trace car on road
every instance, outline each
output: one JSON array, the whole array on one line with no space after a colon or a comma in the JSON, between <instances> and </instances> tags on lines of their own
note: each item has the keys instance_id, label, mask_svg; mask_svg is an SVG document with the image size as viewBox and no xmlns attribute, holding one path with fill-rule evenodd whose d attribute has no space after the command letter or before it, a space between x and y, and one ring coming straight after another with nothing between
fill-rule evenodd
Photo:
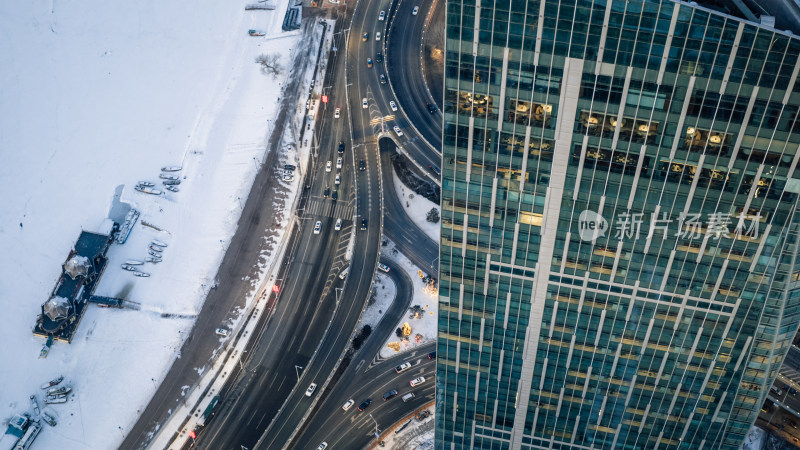
<instances>
[{"instance_id":1,"label":"car on road","mask_svg":"<svg viewBox=\"0 0 800 450\"><path fill-rule=\"evenodd\" d=\"M323 196L324 198L328 198L330 194L330 188L325 188L325 190L323 192Z\"/></svg>"},{"instance_id":2,"label":"car on road","mask_svg":"<svg viewBox=\"0 0 800 450\"><path fill-rule=\"evenodd\" d=\"M373 62L371 58L367 58L367 66L368 68L372 68L373 64Z\"/></svg>"},{"instance_id":3,"label":"car on road","mask_svg":"<svg viewBox=\"0 0 800 450\"><path fill-rule=\"evenodd\" d=\"M362 34L362 40L363 42L367 41L369 36L367 31Z\"/></svg>"},{"instance_id":4,"label":"car on road","mask_svg":"<svg viewBox=\"0 0 800 450\"><path fill-rule=\"evenodd\" d=\"M337 158L336 167L337 169L341 169L342 167L343 161L341 157L339 157Z\"/></svg>"},{"instance_id":5,"label":"car on road","mask_svg":"<svg viewBox=\"0 0 800 450\"><path fill-rule=\"evenodd\" d=\"M396 372L399 373L411 367L411 363L409 362L404 362L404 363L396 367L395 368Z\"/></svg>"},{"instance_id":6,"label":"car on road","mask_svg":"<svg viewBox=\"0 0 800 450\"><path fill-rule=\"evenodd\" d=\"M335 110L334 116L336 119L340 118L340 108L337 107Z\"/></svg>"},{"instance_id":7,"label":"car on road","mask_svg":"<svg viewBox=\"0 0 800 450\"><path fill-rule=\"evenodd\" d=\"M311 383L309 387L307 389L305 395L309 397L313 394L317 386L317 384L315 383ZM321 222L316 222L319 223Z\"/></svg>"},{"instance_id":8,"label":"car on road","mask_svg":"<svg viewBox=\"0 0 800 450\"><path fill-rule=\"evenodd\" d=\"M430 103L426 103L426 106L429 112L432 113L436 112L437 109L435 104Z\"/></svg>"},{"instance_id":9,"label":"car on road","mask_svg":"<svg viewBox=\"0 0 800 450\"><path fill-rule=\"evenodd\" d=\"M411 14L415 16L418 14L419 8L418 6L415 6L413 9ZM366 36L366 33L365 34Z\"/></svg>"},{"instance_id":10,"label":"car on road","mask_svg":"<svg viewBox=\"0 0 800 450\"><path fill-rule=\"evenodd\" d=\"M425 382L427 378L423 377L418 377L410 381L410 385L413 387L420 384Z\"/></svg>"},{"instance_id":11,"label":"car on road","mask_svg":"<svg viewBox=\"0 0 800 450\"><path fill-rule=\"evenodd\" d=\"M342 219L340 218L338 218L335 224L335 225L334 229L337 231L341 230L342 226Z\"/></svg>"},{"instance_id":12,"label":"car on road","mask_svg":"<svg viewBox=\"0 0 800 450\"><path fill-rule=\"evenodd\" d=\"M431 165L429 165L429 169L438 175L441 175L440 169L438 167Z\"/></svg>"},{"instance_id":13,"label":"car on road","mask_svg":"<svg viewBox=\"0 0 800 450\"><path fill-rule=\"evenodd\" d=\"M403 132L401 130L399 126L394 126L393 129L397 135L399 137L403 136Z\"/></svg>"},{"instance_id":14,"label":"car on road","mask_svg":"<svg viewBox=\"0 0 800 450\"><path fill-rule=\"evenodd\" d=\"M789 385L788 384L784 384L783 389L787 391L790 395L797 395L797 390L796 390Z\"/></svg>"},{"instance_id":15,"label":"car on road","mask_svg":"<svg viewBox=\"0 0 800 450\"><path fill-rule=\"evenodd\" d=\"M366 168L366 163L363 159L359 161L359 169L360 171L364 171Z\"/></svg>"},{"instance_id":16,"label":"car on road","mask_svg":"<svg viewBox=\"0 0 800 450\"><path fill-rule=\"evenodd\" d=\"M390 270L390 268L386 265L382 263L378 263L377 267L382 271L388 273Z\"/></svg>"},{"instance_id":17,"label":"car on road","mask_svg":"<svg viewBox=\"0 0 800 450\"><path fill-rule=\"evenodd\" d=\"M403 402L406 402L415 397L414 393L406 393L402 398Z\"/></svg>"},{"instance_id":18,"label":"car on road","mask_svg":"<svg viewBox=\"0 0 800 450\"><path fill-rule=\"evenodd\" d=\"M313 232L315 234L320 234L321 228L321 221L316 221Z\"/></svg>"},{"instance_id":19,"label":"car on road","mask_svg":"<svg viewBox=\"0 0 800 450\"><path fill-rule=\"evenodd\" d=\"M367 229L367 219L362 219L361 225L361 229L362 231Z\"/></svg>"},{"instance_id":20,"label":"car on road","mask_svg":"<svg viewBox=\"0 0 800 450\"><path fill-rule=\"evenodd\" d=\"M376 62L380 63L383 62L383 58L382 53L377 53L375 58Z\"/></svg>"},{"instance_id":21,"label":"car on road","mask_svg":"<svg viewBox=\"0 0 800 450\"><path fill-rule=\"evenodd\" d=\"M393 100L389 102L390 106L390 107L392 110L393 111L397 111L398 109L397 105Z\"/></svg>"},{"instance_id":22,"label":"car on road","mask_svg":"<svg viewBox=\"0 0 800 450\"><path fill-rule=\"evenodd\" d=\"M380 41L381 37L381 33L380 32L376 32L376 41Z\"/></svg>"},{"instance_id":23,"label":"car on road","mask_svg":"<svg viewBox=\"0 0 800 450\"><path fill-rule=\"evenodd\" d=\"M226 329L222 328L218 328L217 330L216 328L216 334L222 336L222 337L226 337L229 335L229 331Z\"/></svg>"},{"instance_id":24,"label":"car on road","mask_svg":"<svg viewBox=\"0 0 800 450\"><path fill-rule=\"evenodd\" d=\"M380 11L378 19L379 21L383 21L385 18L385 11L381 10L383 11Z\"/></svg>"},{"instance_id":25,"label":"car on road","mask_svg":"<svg viewBox=\"0 0 800 450\"><path fill-rule=\"evenodd\" d=\"M317 448L317 450L324 450L326 449L328 445L327 442L322 442Z\"/></svg>"},{"instance_id":26,"label":"car on road","mask_svg":"<svg viewBox=\"0 0 800 450\"><path fill-rule=\"evenodd\" d=\"M387 392L383 395L383 400L386 401L398 395L398 391L394 389Z\"/></svg>"},{"instance_id":27,"label":"car on road","mask_svg":"<svg viewBox=\"0 0 800 450\"><path fill-rule=\"evenodd\" d=\"M370 404L371 403L371 399L366 399L358 406L358 410L360 411L364 411Z\"/></svg>"},{"instance_id":28,"label":"car on road","mask_svg":"<svg viewBox=\"0 0 800 450\"><path fill-rule=\"evenodd\" d=\"M333 200L337 200L338 198L338 190L334 190L331 197Z\"/></svg>"},{"instance_id":29,"label":"car on road","mask_svg":"<svg viewBox=\"0 0 800 450\"><path fill-rule=\"evenodd\" d=\"M368 102L367 98L363 98L362 101L362 108L366 109L367 107L368 109Z\"/></svg>"},{"instance_id":30,"label":"car on road","mask_svg":"<svg viewBox=\"0 0 800 450\"><path fill-rule=\"evenodd\" d=\"M340 154L344 153L345 149L345 143L342 141L340 141L337 149L338 153Z\"/></svg>"},{"instance_id":31,"label":"car on road","mask_svg":"<svg viewBox=\"0 0 800 450\"><path fill-rule=\"evenodd\" d=\"M434 351L427 354L428 359L435 359L436 357L436 351Z\"/></svg>"},{"instance_id":32,"label":"car on road","mask_svg":"<svg viewBox=\"0 0 800 450\"><path fill-rule=\"evenodd\" d=\"M340 184L341 180L340 174L337 174L335 178L335 184L338 185Z\"/></svg>"},{"instance_id":33,"label":"car on road","mask_svg":"<svg viewBox=\"0 0 800 450\"><path fill-rule=\"evenodd\" d=\"M379 78L380 84L386 84L386 78L384 74L380 74Z\"/></svg>"},{"instance_id":34,"label":"car on road","mask_svg":"<svg viewBox=\"0 0 800 450\"><path fill-rule=\"evenodd\" d=\"M282 176L282 180L286 181L290 181L289 182L294 180L294 177L292 173L290 172L286 173L283 173Z\"/></svg>"},{"instance_id":35,"label":"car on road","mask_svg":"<svg viewBox=\"0 0 800 450\"><path fill-rule=\"evenodd\" d=\"M354 404L354 400L353 399L349 399L347 402L346 401L342 407L342 409L345 411L349 410Z\"/></svg>"},{"instance_id":36,"label":"car on road","mask_svg":"<svg viewBox=\"0 0 800 450\"><path fill-rule=\"evenodd\" d=\"M332 163L331 161L327 161L325 171L327 172L331 172L332 168Z\"/></svg>"}]
</instances>

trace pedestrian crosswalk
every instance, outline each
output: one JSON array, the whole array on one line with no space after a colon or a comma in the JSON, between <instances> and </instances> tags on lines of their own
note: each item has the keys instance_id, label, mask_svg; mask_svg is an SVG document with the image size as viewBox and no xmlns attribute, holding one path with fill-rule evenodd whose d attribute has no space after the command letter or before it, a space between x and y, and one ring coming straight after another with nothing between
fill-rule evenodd
<instances>
[{"instance_id":1,"label":"pedestrian crosswalk","mask_svg":"<svg viewBox=\"0 0 800 450\"><path fill-rule=\"evenodd\" d=\"M354 212L354 207L349 203L338 201L335 202L328 199L322 199L312 198L309 203L306 209L306 214L316 216L339 218L346 220L352 220Z\"/></svg>"}]
</instances>

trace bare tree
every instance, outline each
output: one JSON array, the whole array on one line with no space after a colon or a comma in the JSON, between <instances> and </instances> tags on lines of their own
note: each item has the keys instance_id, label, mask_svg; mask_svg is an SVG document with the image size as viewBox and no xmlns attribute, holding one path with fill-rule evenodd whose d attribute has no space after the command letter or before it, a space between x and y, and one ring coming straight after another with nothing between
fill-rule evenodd
<instances>
[{"instance_id":1,"label":"bare tree","mask_svg":"<svg viewBox=\"0 0 800 450\"><path fill-rule=\"evenodd\" d=\"M266 75L272 75L273 79L275 79L283 72L283 68L280 62L281 55L276 53L274 54L262 54L256 57L255 62L261 66L261 71Z\"/></svg>"}]
</instances>

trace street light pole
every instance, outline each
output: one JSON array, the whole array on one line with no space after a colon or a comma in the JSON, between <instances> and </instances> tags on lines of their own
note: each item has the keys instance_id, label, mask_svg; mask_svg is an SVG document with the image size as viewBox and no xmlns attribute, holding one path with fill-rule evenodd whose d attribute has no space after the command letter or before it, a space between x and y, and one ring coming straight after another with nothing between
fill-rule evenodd
<instances>
[{"instance_id":1,"label":"street light pole","mask_svg":"<svg viewBox=\"0 0 800 450\"><path fill-rule=\"evenodd\" d=\"M374 433L377 439L378 438L380 437L380 432L377 421L376 420L372 415L370 412L369 416L373 421L375 424L375 431Z\"/></svg>"},{"instance_id":2,"label":"street light pole","mask_svg":"<svg viewBox=\"0 0 800 450\"><path fill-rule=\"evenodd\" d=\"M298 379L298 383L300 379L299 373L299 370L297 369L303 369L303 367L301 366L295 365L296 373Z\"/></svg>"}]
</instances>

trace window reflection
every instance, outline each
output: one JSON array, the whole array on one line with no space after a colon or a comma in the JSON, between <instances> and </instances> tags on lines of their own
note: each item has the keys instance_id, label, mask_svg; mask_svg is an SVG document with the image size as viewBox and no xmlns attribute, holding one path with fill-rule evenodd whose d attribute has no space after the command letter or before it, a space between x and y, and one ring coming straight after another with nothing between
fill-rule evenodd
<instances>
[{"instance_id":1,"label":"window reflection","mask_svg":"<svg viewBox=\"0 0 800 450\"><path fill-rule=\"evenodd\" d=\"M730 150L731 138L730 134L697 128L689 125L686 130L683 142L683 148L693 152L703 152L716 155L727 155Z\"/></svg>"},{"instance_id":2,"label":"window reflection","mask_svg":"<svg viewBox=\"0 0 800 450\"><path fill-rule=\"evenodd\" d=\"M639 143L654 143L659 130L659 123L651 121L625 117L620 118L616 115L610 114L609 115L587 111L582 111L579 117L579 130L593 136L605 138L612 138L618 126L620 140L629 140Z\"/></svg>"}]
</instances>

